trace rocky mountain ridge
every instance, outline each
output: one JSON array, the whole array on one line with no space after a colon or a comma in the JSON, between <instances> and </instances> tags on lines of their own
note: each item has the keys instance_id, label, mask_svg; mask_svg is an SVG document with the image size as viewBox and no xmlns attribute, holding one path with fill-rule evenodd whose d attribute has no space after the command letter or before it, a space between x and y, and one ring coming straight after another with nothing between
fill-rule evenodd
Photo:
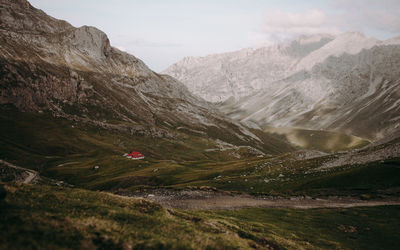
<instances>
[{"instance_id":1,"label":"rocky mountain ridge","mask_svg":"<svg viewBox=\"0 0 400 250\"><path fill-rule=\"evenodd\" d=\"M312 38L306 37L302 37L297 40L288 43L254 49L251 48L229 53L218 54L201 57L187 57L162 72L168 74L178 79L184 83L192 93L212 102L220 102L225 101L231 97L238 99L265 87L265 82L272 82L289 76L293 71L297 63L305 56L315 50L320 48L333 39L331 35L320 35Z\"/></svg>"},{"instance_id":2,"label":"rocky mountain ridge","mask_svg":"<svg viewBox=\"0 0 400 250\"><path fill-rule=\"evenodd\" d=\"M386 45L384 46L376 46L369 50L364 50L356 55L345 55L338 57L330 57L322 63L315 65L311 71L301 71L283 80L272 83L269 88L258 93L244 98L234 103L225 103L221 104L221 110L229 114L232 118L247 122L253 122L261 126L266 125L278 127L300 127L321 130L336 130L374 140L383 136L400 127L399 121L400 117L400 83L398 78L400 61L400 47L396 45Z\"/></svg>"},{"instance_id":3,"label":"rocky mountain ridge","mask_svg":"<svg viewBox=\"0 0 400 250\"><path fill-rule=\"evenodd\" d=\"M221 110L232 118L257 127L271 126L276 127L297 127L309 129L335 130L371 139L379 138L400 126L399 121L400 114L398 69L400 65L398 38L394 38L384 41L366 37L361 32L348 32L337 36L321 35L300 38L289 43L252 50L246 50L197 58L185 59L173 65L164 71L181 80L193 92L209 101L218 102ZM214 74L208 74L211 70Z\"/></svg>"},{"instance_id":4,"label":"rocky mountain ridge","mask_svg":"<svg viewBox=\"0 0 400 250\"><path fill-rule=\"evenodd\" d=\"M22 0L14 1L0 0L0 40L2 45L0 49L1 78L0 105L12 104L22 111L39 112L50 112L54 115L104 128L125 131L129 133L154 137L174 137L181 133L197 134L239 145L253 146L259 149L264 149L260 138L241 125L233 122L200 98L193 96L182 83L169 76L161 75L152 71L140 60L111 46L107 36L97 28L85 26L76 28L64 21L53 18L32 6L28 1Z\"/></svg>"}]
</instances>

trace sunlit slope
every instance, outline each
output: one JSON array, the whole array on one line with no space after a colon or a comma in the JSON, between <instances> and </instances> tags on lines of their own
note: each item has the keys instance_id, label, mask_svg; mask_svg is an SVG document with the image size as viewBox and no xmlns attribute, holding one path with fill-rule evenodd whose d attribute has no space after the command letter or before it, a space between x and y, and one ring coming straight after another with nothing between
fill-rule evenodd
<instances>
[{"instance_id":1,"label":"sunlit slope","mask_svg":"<svg viewBox=\"0 0 400 250\"><path fill-rule=\"evenodd\" d=\"M348 135L343 133L331 131L315 130L310 130L295 128L277 128L267 127L263 130L266 132L279 134L285 136L289 142L301 148L321 151L330 153L345 150L349 150L362 147L368 145L369 141L356 136Z\"/></svg>"}]
</instances>

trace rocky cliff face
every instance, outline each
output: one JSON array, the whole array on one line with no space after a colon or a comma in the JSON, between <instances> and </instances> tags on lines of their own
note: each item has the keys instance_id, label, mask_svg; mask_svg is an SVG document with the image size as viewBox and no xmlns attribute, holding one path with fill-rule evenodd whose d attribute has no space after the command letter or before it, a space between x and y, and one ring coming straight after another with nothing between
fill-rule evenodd
<instances>
[{"instance_id":1,"label":"rocky cliff face","mask_svg":"<svg viewBox=\"0 0 400 250\"><path fill-rule=\"evenodd\" d=\"M179 79L197 94L211 101L225 101L219 104L221 110L232 118L248 124L255 124L259 126L286 127L298 127L310 129L335 130L353 134L371 139L379 138L400 126L399 84L400 48L395 37L383 42L373 38L368 38L358 32L347 32L336 37L330 36L319 36L304 37L287 44L264 48L244 54L239 52L183 60L164 71ZM215 70L214 74L208 75L210 68ZM220 70L215 65L224 65Z\"/></svg>"},{"instance_id":2,"label":"rocky cliff face","mask_svg":"<svg viewBox=\"0 0 400 250\"><path fill-rule=\"evenodd\" d=\"M383 44L377 39L365 37L361 32L348 32L335 37L327 34L308 36L302 36L291 42L255 49L245 49L235 52L205 56L206 57L187 57L166 69L163 73L171 75L181 81L195 94L211 102L223 102L230 98L238 99L252 94L269 87L272 82L284 79L292 75L297 72L304 70L309 71L315 65L322 62L330 56L339 56L344 53L351 54L356 54L360 52L364 49L369 49L376 45Z\"/></svg>"},{"instance_id":3,"label":"rocky cliff face","mask_svg":"<svg viewBox=\"0 0 400 250\"><path fill-rule=\"evenodd\" d=\"M236 52L212 55L204 57L188 57L166 69L163 73L168 74L182 81L189 89L193 93L211 102L220 102L225 101L229 98L239 99L257 91L265 87L266 82L272 82L289 76L298 62L313 51L317 50L333 39L331 35L320 35L313 37L302 37L297 40L284 44L256 49L244 49Z\"/></svg>"},{"instance_id":4,"label":"rocky cliff face","mask_svg":"<svg viewBox=\"0 0 400 250\"><path fill-rule=\"evenodd\" d=\"M0 0L0 66L0 105L12 104L22 111L39 112L50 112L54 115L107 128L127 131L133 134L152 136L174 137L183 131L242 145L249 145L264 149L260 139L243 126L233 123L203 100L192 95L182 83L170 77L154 73L141 61L135 57L112 47L106 35L96 28L86 26L75 28L66 22L52 18L23 0L16 1Z\"/></svg>"},{"instance_id":5,"label":"rocky cliff face","mask_svg":"<svg viewBox=\"0 0 400 250\"><path fill-rule=\"evenodd\" d=\"M278 127L300 127L312 129L336 130L371 139L376 139L400 127L400 82L398 78L400 62L400 47L396 45L377 46L354 55L345 54L339 57L330 57L322 63L316 65L309 71L301 71L285 79L271 83L269 88L244 98L234 103L223 103L220 108L233 118L246 122L254 122L262 126L266 125Z\"/></svg>"},{"instance_id":6,"label":"rocky cliff face","mask_svg":"<svg viewBox=\"0 0 400 250\"><path fill-rule=\"evenodd\" d=\"M78 70L102 72L131 76L148 76L154 74L145 64L133 56L112 47L111 46L106 34L96 28L85 26L76 28L64 21L55 19L47 15L42 11L34 8L26 1L21 1L14 2L6 1L1 1L1 22L0 27L2 31L2 54L9 58L35 62L39 60Z\"/></svg>"}]
</instances>

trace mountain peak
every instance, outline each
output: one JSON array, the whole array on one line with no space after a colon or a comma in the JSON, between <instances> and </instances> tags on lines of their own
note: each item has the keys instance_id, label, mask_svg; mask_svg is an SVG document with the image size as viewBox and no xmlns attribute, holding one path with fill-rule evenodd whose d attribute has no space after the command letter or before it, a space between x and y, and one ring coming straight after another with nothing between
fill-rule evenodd
<instances>
[{"instance_id":1,"label":"mountain peak","mask_svg":"<svg viewBox=\"0 0 400 250\"><path fill-rule=\"evenodd\" d=\"M380 43L378 39L366 37L363 33L356 31L352 31L350 32L346 32L339 35L322 47L301 60L296 67L297 70L303 70L301 69L310 70L315 65L323 61L330 56L339 56L345 53L350 54L355 54L359 53L363 49L368 49Z\"/></svg>"},{"instance_id":2,"label":"mountain peak","mask_svg":"<svg viewBox=\"0 0 400 250\"><path fill-rule=\"evenodd\" d=\"M72 34L70 38L71 40L71 44L82 51L88 53L91 57L96 58L101 58L105 56L107 57L111 51L111 46L108 38L106 34L100 30L94 27L90 26L83 26L76 29Z\"/></svg>"},{"instance_id":3,"label":"mountain peak","mask_svg":"<svg viewBox=\"0 0 400 250\"><path fill-rule=\"evenodd\" d=\"M302 35L300 36L295 40L293 40L298 42L298 43L303 45L312 43L319 42L322 40L332 40L336 37L333 35L329 34L325 34L321 33L323 34L306 35Z\"/></svg>"},{"instance_id":4,"label":"mountain peak","mask_svg":"<svg viewBox=\"0 0 400 250\"><path fill-rule=\"evenodd\" d=\"M393 37L384 41L383 44L386 45L399 45L400 43L400 36L395 36L397 37Z\"/></svg>"},{"instance_id":5,"label":"mountain peak","mask_svg":"<svg viewBox=\"0 0 400 250\"><path fill-rule=\"evenodd\" d=\"M349 31L345 32L339 35L339 36L342 35L356 36L365 37L365 34L363 32L357 31Z\"/></svg>"},{"instance_id":6,"label":"mountain peak","mask_svg":"<svg viewBox=\"0 0 400 250\"><path fill-rule=\"evenodd\" d=\"M337 36L336 38L339 39L373 39L378 40L374 38L371 38L367 37L364 33L357 31L347 31L349 32L345 32L338 35Z\"/></svg>"}]
</instances>

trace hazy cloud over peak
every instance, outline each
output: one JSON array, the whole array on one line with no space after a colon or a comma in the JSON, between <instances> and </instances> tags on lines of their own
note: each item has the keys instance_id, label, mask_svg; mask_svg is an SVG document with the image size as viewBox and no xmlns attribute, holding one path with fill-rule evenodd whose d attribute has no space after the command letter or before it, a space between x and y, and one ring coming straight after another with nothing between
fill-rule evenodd
<instances>
[{"instance_id":1,"label":"hazy cloud over peak","mask_svg":"<svg viewBox=\"0 0 400 250\"><path fill-rule=\"evenodd\" d=\"M338 10L341 20L345 20L347 24L362 29L376 29L382 32L393 33L400 33L400 0L354 0L350 1L340 0L334 0L332 6ZM345 26L345 23L341 24Z\"/></svg>"},{"instance_id":2,"label":"hazy cloud over peak","mask_svg":"<svg viewBox=\"0 0 400 250\"><path fill-rule=\"evenodd\" d=\"M341 31L329 21L329 17L323 11L316 9L312 9L301 13L287 12L279 10L265 11L260 30L260 32L264 33L264 36L259 36L260 42L267 42L265 43L278 42L284 40L291 39L300 35L309 35L323 33L328 33L335 34Z\"/></svg>"},{"instance_id":3,"label":"hazy cloud over peak","mask_svg":"<svg viewBox=\"0 0 400 250\"><path fill-rule=\"evenodd\" d=\"M277 9L264 11L261 23L254 33L250 33L255 42L261 44L269 44L274 42L278 42L293 38L303 34L306 35L325 33L335 34L353 30L357 30L365 33L369 36L373 36L383 39L400 34L400 0L331 0L328 4L319 6L321 8L313 8L301 10L294 9L289 11L284 11Z\"/></svg>"}]
</instances>

